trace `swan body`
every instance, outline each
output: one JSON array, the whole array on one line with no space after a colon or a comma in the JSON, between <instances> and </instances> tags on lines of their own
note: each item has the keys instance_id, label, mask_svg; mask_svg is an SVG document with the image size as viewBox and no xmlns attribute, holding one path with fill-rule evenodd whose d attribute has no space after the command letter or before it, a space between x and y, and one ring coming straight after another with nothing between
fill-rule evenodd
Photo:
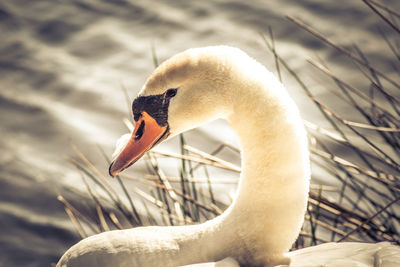
<instances>
[{"instance_id":1,"label":"swan body","mask_svg":"<svg viewBox=\"0 0 400 267\"><path fill-rule=\"evenodd\" d=\"M236 197L231 206L221 215L202 224L186 226L163 227L155 226L105 232L85 239L69 249L59 261L57 267L88 266L177 266L215 261L223 266L272 266L289 263L287 252L299 234L307 204L310 174L309 156L306 133L298 109L280 82L264 67L239 49L225 46L216 46L188 50L174 56L159 66L148 79L132 105L133 113L136 124L134 132L110 167L109 173L114 176L137 160L148 150L163 140L217 118L226 118L238 135L242 153L242 173Z\"/></svg>"},{"instance_id":2,"label":"swan body","mask_svg":"<svg viewBox=\"0 0 400 267\"><path fill-rule=\"evenodd\" d=\"M318 267L322 266L327 267L368 267L372 266L377 267L398 267L400 262L400 248L387 242L375 243L361 243L355 242L337 243L331 242L290 252L286 254L291 259L290 267ZM235 267L240 265L232 258L227 258L221 261L205 263L201 264L187 265L184 267ZM287 265L281 265L281 267L285 267Z\"/></svg>"},{"instance_id":3,"label":"swan body","mask_svg":"<svg viewBox=\"0 0 400 267\"><path fill-rule=\"evenodd\" d=\"M371 266L378 267L395 267L400 266L400 248L387 242L376 243L360 243L354 242L336 243L332 242L310 247L288 253L291 260L291 267L321 266L330 267L340 267L344 266L349 267L367 267Z\"/></svg>"}]
</instances>

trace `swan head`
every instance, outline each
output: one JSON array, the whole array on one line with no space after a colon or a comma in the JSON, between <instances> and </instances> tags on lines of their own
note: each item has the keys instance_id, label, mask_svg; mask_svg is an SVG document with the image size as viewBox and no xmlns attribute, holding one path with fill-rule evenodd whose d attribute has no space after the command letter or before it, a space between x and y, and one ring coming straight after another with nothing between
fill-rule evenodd
<instances>
[{"instance_id":1,"label":"swan head","mask_svg":"<svg viewBox=\"0 0 400 267\"><path fill-rule=\"evenodd\" d=\"M232 110L232 98L235 86L232 86L232 73L235 68L234 59L242 57L247 54L236 48L221 46L191 49L174 56L159 66L148 79L132 104L132 110L135 122L135 128L129 140L110 166L109 175L115 176L138 160L143 154L159 143L173 136L198 126L213 119L227 117Z\"/></svg>"}]
</instances>

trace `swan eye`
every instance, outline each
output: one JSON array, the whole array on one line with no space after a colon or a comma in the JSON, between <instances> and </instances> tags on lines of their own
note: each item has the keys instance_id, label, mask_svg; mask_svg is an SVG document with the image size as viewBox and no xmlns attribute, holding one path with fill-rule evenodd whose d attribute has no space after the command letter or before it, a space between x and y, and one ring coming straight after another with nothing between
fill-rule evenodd
<instances>
[{"instance_id":1,"label":"swan eye","mask_svg":"<svg viewBox=\"0 0 400 267\"><path fill-rule=\"evenodd\" d=\"M177 89L175 88L171 88L173 89L168 89L164 94L166 98L171 98L175 96L177 92Z\"/></svg>"}]
</instances>

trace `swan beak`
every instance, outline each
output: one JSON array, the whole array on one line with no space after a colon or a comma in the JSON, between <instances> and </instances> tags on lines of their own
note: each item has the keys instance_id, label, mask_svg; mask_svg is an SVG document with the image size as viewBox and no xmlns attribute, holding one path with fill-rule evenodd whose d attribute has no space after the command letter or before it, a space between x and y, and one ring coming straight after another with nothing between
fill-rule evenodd
<instances>
[{"instance_id":1,"label":"swan beak","mask_svg":"<svg viewBox=\"0 0 400 267\"><path fill-rule=\"evenodd\" d=\"M167 138L169 134L168 129L168 125L164 126L160 126L153 117L152 117L147 113L143 111L141 116L136 123L135 128L127 144L126 145L111 164L109 168L109 174L113 177L117 175L125 169L134 163L143 156L143 154L162 141Z\"/></svg>"}]
</instances>

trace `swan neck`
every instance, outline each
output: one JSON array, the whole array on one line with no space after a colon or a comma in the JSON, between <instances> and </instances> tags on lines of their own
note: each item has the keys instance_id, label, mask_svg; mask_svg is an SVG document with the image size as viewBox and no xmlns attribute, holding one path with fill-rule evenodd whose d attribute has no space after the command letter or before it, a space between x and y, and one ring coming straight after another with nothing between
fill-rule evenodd
<instances>
[{"instance_id":1,"label":"swan neck","mask_svg":"<svg viewBox=\"0 0 400 267\"><path fill-rule=\"evenodd\" d=\"M298 109L281 84L271 75L266 74L268 82L262 79L247 83L251 90L247 87L238 88L233 106L233 111L227 119L238 135L241 148L242 166L241 178L235 201L227 211L225 223L233 225L243 248L252 251L251 262L279 262L284 252L288 251L298 236L302 225L307 203L310 173L306 131L302 123ZM244 258L241 262L247 262Z\"/></svg>"}]
</instances>

